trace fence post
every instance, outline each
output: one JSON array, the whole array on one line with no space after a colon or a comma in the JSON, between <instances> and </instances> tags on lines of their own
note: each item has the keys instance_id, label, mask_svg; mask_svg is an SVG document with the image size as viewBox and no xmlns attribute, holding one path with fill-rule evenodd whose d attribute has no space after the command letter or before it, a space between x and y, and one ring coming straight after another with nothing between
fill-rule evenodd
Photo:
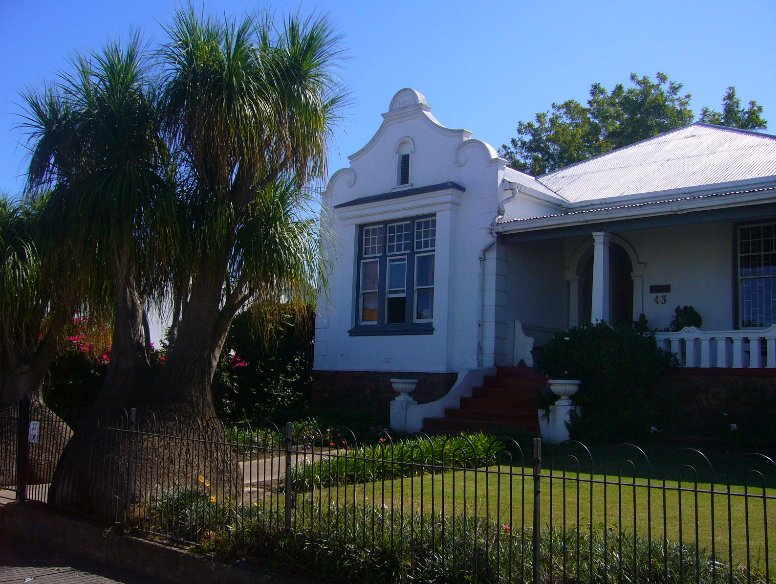
<instances>
[{"instance_id":1,"label":"fence post","mask_svg":"<svg viewBox=\"0 0 776 584\"><path fill-rule=\"evenodd\" d=\"M541 539L540 534L540 521L541 517L540 508L540 500L541 488L540 484L541 478L541 438L534 438L533 445L533 483L534 487L533 524L533 584L539 584L541 579L540 552Z\"/></svg>"},{"instance_id":2,"label":"fence post","mask_svg":"<svg viewBox=\"0 0 776 584\"><path fill-rule=\"evenodd\" d=\"M285 426L285 516L284 525L286 533L290 535L291 529L291 519L293 498L292 487L292 473L291 469L292 443L292 436L293 424L288 421Z\"/></svg>"},{"instance_id":3,"label":"fence post","mask_svg":"<svg viewBox=\"0 0 776 584\"><path fill-rule=\"evenodd\" d=\"M27 498L27 488L29 477L29 445L28 440L29 434L30 412L30 398L26 396L19 401L17 436L16 478L17 491L15 496L19 502L25 502Z\"/></svg>"},{"instance_id":4,"label":"fence post","mask_svg":"<svg viewBox=\"0 0 776 584\"><path fill-rule=\"evenodd\" d=\"M124 521L127 525L130 521L134 482L134 441L136 429L136 408L131 408L129 412L128 421L128 447L127 458L126 487L125 498Z\"/></svg>"}]
</instances>

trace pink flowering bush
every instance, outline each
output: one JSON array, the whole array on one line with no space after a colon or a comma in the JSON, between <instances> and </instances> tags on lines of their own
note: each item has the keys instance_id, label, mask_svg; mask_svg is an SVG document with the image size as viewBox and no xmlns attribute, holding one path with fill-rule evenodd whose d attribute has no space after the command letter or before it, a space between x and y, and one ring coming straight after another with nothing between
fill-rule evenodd
<instances>
[{"instance_id":1,"label":"pink flowering bush","mask_svg":"<svg viewBox=\"0 0 776 584\"><path fill-rule=\"evenodd\" d=\"M65 413L74 406L91 405L97 397L102 387L111 356L111 348L109 336L106 330L99 327L92 326L87 319L76 316L68 326L56 356L51 366L44 388L44 400L55 412L59 409Z\"/></svg>"},{"instance_id":2,"label":"pink flowering bush","mask_svg":"<svg viewBox=\"0 0 776 584\"><path fill-rule=\"evenodd\" d=\"M268 339L251 325L248 314L241 314L234 321L213 382L213 394L216 408L221 418L228 422L259 421L279 415L284 409L302 406L309 391L311 363L312 325L300 326L295 316L289 315L277 328L275 335Z\"/></svg>"}]
</instances>

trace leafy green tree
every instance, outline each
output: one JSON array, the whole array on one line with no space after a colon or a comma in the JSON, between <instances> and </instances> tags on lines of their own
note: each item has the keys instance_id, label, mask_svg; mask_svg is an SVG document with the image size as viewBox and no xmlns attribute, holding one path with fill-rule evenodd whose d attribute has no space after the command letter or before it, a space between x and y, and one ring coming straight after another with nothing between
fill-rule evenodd
<instances>
[{"instance_id":1,"label":"leafy green tree","mask_svg":"<svg viewBox=\"0 0 776 584\"><path fill-rule=\"evenodd\" d=\"M40 245L40 201L27 198L14 202L3 195L0 199L0 407L17 404L22 398L30 398L36 401L41 397L44 379L54 356L65 325L71 317L76 304L73 283L53 269L52 256L58 252ZM46 407L36 404L33 415L45 424L47 439L38 444L30 446L35 462L29 469L31 482L50 483L54 466L72 432L65 423ZM0 484L15 484L16 452L13 448L8 456L0 457ZM7 421L0 425L0 442L14 444L16 425ZM9 413L13 418L16 410L10 409Z\"/></svg>"},{"instance_id":2,"label":"leafy green tree","mask_svg":"<svg viewBox=\"0 0 776 584\"><path fill-rule=\"evenodd\" d=\"M654 81L648 76L630 75L630 87L618 83L610 92L597 82L590 87L590 97L585 106L574 100L552 105L550 111L537 113L533 121L518 123L516 137L501 147L500 153L513 168L535 175L541 175L679 127L687 125L694 121L694 115L690 107L691 95L682 91L682 84L671 81L665 74L657 72ZM747 109L743 109L731 86L723 99L723 112L717 112L704 107L699 121L747 129L763 129L767 123L761 117L762 107L751 101Z\"/></svg>"},{"instance_id":3,"label":"leafy green tree","mask_svg":"<svg viewBox=\"0 0 776 584\"><path fill-rule=\"evenodd\" d=\"M767 121L762 118L763 107L759 105L754 101L750 100L747 107L743 108L740 100L737 96L735 87L732 86L727 88L726 92L723 99L721 112L713 110L707 107L702 109L699 121L712 124L750 130L767 129Z\"/></svg>"}]
</instances>

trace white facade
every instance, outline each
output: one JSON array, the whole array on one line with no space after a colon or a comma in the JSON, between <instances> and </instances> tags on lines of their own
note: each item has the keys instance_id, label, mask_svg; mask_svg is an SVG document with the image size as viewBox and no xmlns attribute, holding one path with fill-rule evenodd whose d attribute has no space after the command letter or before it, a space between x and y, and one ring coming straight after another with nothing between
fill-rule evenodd
<instances>
[{"instance_id":1,"label":"white facade","mask_svg":"<svg viewBox=\"0 0 776 584\"><path fill-rule=\"evenodd\" d=\"M326 242L330 269L327 295L320 299L315 338L315 369L322 371L370 371L454 373L469 369L515 364L515 321L521 321L523 330L540 343L552 333L587 320L633 320L643 313L652 327L667 328L677 305L692 305L703 316L705 330L741 329L738 235L740 225L776 223L776 140L771 137L698 125L670 133L537 179L509 168L492 147L473 138L469 131L444 128L433 116L422 94L405 88L394 96L377 132L366 146L350 157L350 166L333 174L324 197L324 216L332 231ZM407 287L398 309L389 315L391 257L385 248L365 248L364 229L374 225L374 233L396 233L396 225L419 218L436 220L436 238L433 253L433 319L418 319L419 291ZM407 251L405 285L415 264L415 283L420 283L418 249ZM380 285L361 280L363 270L380 274ZM403 323L387 322L397 314L408 315ZM365 252L381 254L379 261ZM408 222L407 233L418 225Z\"/></svg>"}]
</instances>

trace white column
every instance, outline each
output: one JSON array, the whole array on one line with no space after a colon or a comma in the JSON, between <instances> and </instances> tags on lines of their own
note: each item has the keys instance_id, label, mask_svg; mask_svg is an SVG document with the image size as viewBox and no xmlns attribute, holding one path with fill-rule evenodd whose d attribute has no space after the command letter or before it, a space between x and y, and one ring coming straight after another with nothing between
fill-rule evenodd
<instances>
[{"instance_id":1,"label":"white column","mask_svg":"<svg viewBox=\"0 0 776 584\"><path fill-rule=\"evenodd\" d=\"M568 327L578 326L580 324L579 319L579 277L567 278L568 283L569 299Z\"/></svg>"},{"instance_id":2,"label":"white column","mask_svg":"<svg viewBox=\"0 0 776 584\"><path fill-rule=\"evenodd\" d=\"M593 276L591 321L594 323L598 321L609 321L610 317L610 291L609 260L610 234L605 232L593 232L594 244L594 255Z\"/></svg>"}]
</instances>

